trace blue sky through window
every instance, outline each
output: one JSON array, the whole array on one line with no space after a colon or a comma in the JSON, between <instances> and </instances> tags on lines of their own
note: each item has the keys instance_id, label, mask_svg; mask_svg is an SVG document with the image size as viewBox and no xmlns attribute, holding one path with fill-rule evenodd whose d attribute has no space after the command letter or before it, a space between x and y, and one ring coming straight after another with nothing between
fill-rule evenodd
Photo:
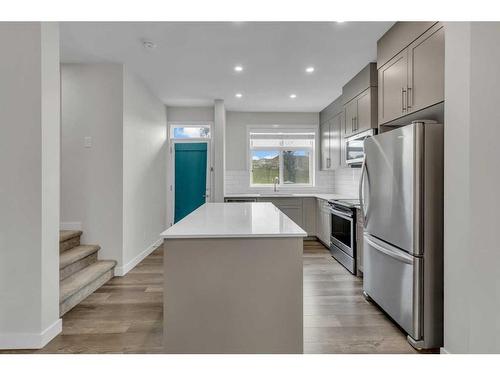
<instances>
[{"instance_id":1,"label":"blue sky through window","mask_svg":"<svg viewBox=\"0 0 500 375\"><path fill-rule=\"evenodd\" d=\"M271 159L272 159L278 156L278 151L258 151L254 150L253 152L252 150L252 160Z\"/></svg>"}]
</instances>

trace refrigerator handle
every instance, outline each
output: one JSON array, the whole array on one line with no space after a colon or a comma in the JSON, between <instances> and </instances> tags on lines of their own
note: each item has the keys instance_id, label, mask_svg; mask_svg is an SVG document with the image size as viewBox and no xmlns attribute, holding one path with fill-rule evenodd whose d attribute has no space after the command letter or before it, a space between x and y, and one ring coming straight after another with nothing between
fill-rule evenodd
<instances>
[{"instance_id":1,"label":"refrigerator handle","mask_svg":"<svg viewBox=\"0 0 500 375\"><path fill-rule=\"evenodd\" d=\"M367 214L364 206L363 195L363 187L365 172L367 176L368 174L366 164L366 153L363 159L361 174L361 176L359 184L359 196L360 206L364 221L364 225L366 226L366 222Z\"/></svg>"}]
</instances>

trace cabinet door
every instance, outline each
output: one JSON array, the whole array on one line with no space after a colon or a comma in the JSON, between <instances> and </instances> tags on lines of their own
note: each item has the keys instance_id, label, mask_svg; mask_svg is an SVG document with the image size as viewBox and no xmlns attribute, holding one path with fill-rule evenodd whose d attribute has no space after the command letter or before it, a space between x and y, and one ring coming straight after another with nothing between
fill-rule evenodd
<instances>
[{"instance_id":1,"label":"cabinet door","mask_svg":"<svg viewBox=\"0 0 500 375\"><path fill-rule=\"evenodd\" d=\"M330 121L326 121L320 125L320 145L321 157L320 170L327 170L331 167L330 134Z\"/></svg>"},{"instance_id":2,"label":"cabinet door","mask_svg":"<svg viewBox=\"0 0 500 375\"><path fill-rule=\"evenodd\" d=\"M283 206L279 206L278 208L287 216L293 221L300 227L305 230L304 226L303 225L303 216L302 209L301 207Z\"/></svg>"},{"instance_id":3,"label":"cabinet door","mask_svg":"<svg viewBox=\"0 0 500 375\"><path fill-rule=\"evenodd\" d=\"M330 247L330 242L331 222L331 216L329 212L325 208L322 212L323 220L323 235L324 241L323 239L324 244L328 247Z\"/></svg>"},{"instance_id":4,"label":"cabinet door","mask_svg":"<svg viewBox=\"0 0 500 375\"><path fill-rule=\"evenodd\" d=\"M406 48L378 70L378 110L379 124L385 123L400 117L406 113L406 94L408 70L407 64L408 56L408 52Z\"/></svg>"},{"instance_id":5,"label":"cabinet door","mask_svg":"<svg viewBox=\"0 0 500 375\"><path fill-rule=\"evenodd\" d=\"M303 228L307 233L308 236L314 236L316 233L316 198L306 197L308 198L303 198Z\"/></svg>"},{"instance_id":6,"label":"cabinet door","mask_svg":"<svg viewBox=\"0 0 500 375\"><path fill-rule=\"evenodd\" d=\"M357 108L357 101L355 97L354 99L349 102L345 105L345 130L344 134L345 136L349 136L353 134L355 130L355 123L357 116L358 109Z\"/></svg>"},{"instance_id":7,"label":"cabinet door","mask_svg":"<svg viewBox=\"0 0 500 375\"><path fill-rule=\"evenodd\" d=\"M408 91L408 112L414 112L443 101L444 99L444 58L445 51L444 28L441 24L437 24L412 43L408 48L408 74L409 78Z\"/></svg>"},{"instance_id":8,"label":"cabinet door","mask_svg":"<svg viewBox=\"0 0 500 375\"><path fill-rule=\"evenodd\" d=\"M371 95L371 89L369 88L366 90L357 97L357 116L355 122L355 127L354 129L355 133L361 132L370 129L372 126L372 113L371 102L372 104Z\"/></svg>"},{"instance_id":9,"label":"cabinet door","mask_svg":"<svg viewBox=\"0 0 500 375\"><path fill-rule=\"evenodd\" d=\"M330 159L331 157L330 168L332 170L338 168L341 164L341 137L343 126L343 112L340 112L332 118L331 122L330 133Z\"/></svg>"}]
</instances>

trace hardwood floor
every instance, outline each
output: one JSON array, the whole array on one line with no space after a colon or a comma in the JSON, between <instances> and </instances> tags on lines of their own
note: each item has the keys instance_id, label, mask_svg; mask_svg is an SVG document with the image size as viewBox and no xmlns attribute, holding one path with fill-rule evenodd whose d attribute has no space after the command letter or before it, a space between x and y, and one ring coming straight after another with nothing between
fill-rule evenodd
<instances>
[{"instance_id":1,"label":"hardwood floor","mask_svg":"<svg viewBox=\"0 0 500 375\"><path fill-rule=\"evenodd\" d=\"M115 277L66 314L63 319L63 332L40 351L10 351L10 353L162 353L162 297L163 265L162 248L161 246L124 277ZM332 258L327 250L319 241L304 241L304 353L417 353L407 342L404 334L376 307L364 300L362 293L362 280L350 274Z\"/></svg>"}]
</instances>

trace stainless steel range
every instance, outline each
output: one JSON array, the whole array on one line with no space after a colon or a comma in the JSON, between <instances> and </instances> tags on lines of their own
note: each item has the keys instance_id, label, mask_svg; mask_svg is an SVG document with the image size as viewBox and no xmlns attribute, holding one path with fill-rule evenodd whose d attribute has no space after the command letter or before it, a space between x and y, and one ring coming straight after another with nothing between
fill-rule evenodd
<instances>
[{"instance_id":1,"label":"stainless steel range","mask_svg":"<svg viewBox=\"0 0 500 375\"><path fill-rule=\"evenodd\" d=\"M359 205L359 199L338 199L329 201L331 217L331 240L330 251L333 257L347 269L351 273L356 274L356 209Z\"/></svg>"}]
</instances>

